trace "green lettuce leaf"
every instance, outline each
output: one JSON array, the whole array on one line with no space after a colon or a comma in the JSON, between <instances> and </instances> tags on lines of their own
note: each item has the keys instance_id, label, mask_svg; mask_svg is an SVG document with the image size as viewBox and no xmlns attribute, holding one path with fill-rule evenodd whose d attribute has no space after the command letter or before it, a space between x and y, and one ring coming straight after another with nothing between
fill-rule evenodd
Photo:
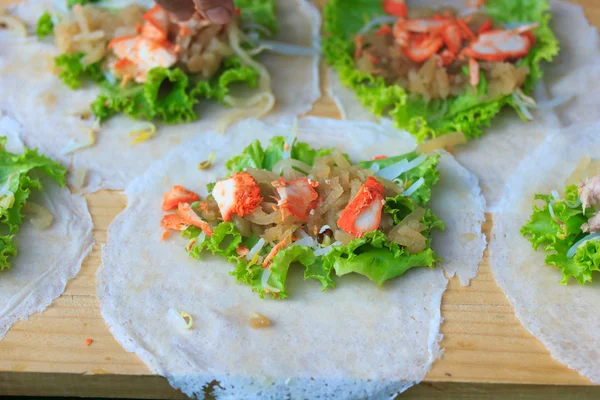
<instances>
[{"instance_id":1,"label":"green lettuce leaf","mask_svg":"<svg viewBox=\"0 0 600 400\"><path fill-rule=\"evenodd\" d=\"M248 85L248 87L255 88L258 84L259 72L253 68L242 64L238 57L231 57L224 60L223 65L223 70L213 82L211 86L210 96L203 96L209 98L213 98L222 103L226 104L225 97L230 93L231 85L243 83ZM202 85L202 81L198 83Z\"/></svg>"},{"instance_id":2,"label":"green lettuce leaf","mask_svg":"<svg viewBox=\"0 0 600 400\"><path fill-rule=\"evenodd\" d=\"M331 269L325 269L314 254L314 250L306 246L291 246L279 251L272 261L271 273L267 281L268 285L280 291L276 293L272 292L268 293L263 286L262 275L266 270L259 264L251 264L245 259L238 256L236 250L240 245L251 249L259 239L255 236L248 238L241 236L234 223L228 222L222 222L213 229L213 235L200 243L196 242L188 248L189 255L200 260L202 251L209 251L214 255L225 258L236 267L229 273L239 282L248 285L262 298L267 294L282 299L288 297L285 285L290 266L294 263L299 263L305 267L305 279L314 279L320 281L323 289L336 286L331 278ZM192 240L197 240L202 231L195 227L188 227L181 235ZM265 246L259 253L264 256L271 250L271 246Z\"/></svg>"},{"instance_id":3,"label":"green lettuce leaf","mask_svg":"<svg viewBox=\"0 0 600 400\"><path fill-rule=\"evenodd\" d=\"M405 248L389 241L381 231L374 231L366 234L363 238L355 239L343 246L337 246L328 254L324 258L324 264L333 268L339 277L349 273L357 273L365 276L380 286L387 280L391 279L403 274L411 268L416 267L433 267L438 258L430 248L418 254L409 254Z\"/></svg>"},{"instance_id":4,"label":"green lettuce leaf","mask_svg":"<svg viewBox=\"0 0 600 400\"><path fill-rule=\"evenodd\" d=\"M414 201L420 205L427 204L431 197L431 188L439 179L439 173L436 168L439 162L439 155L428 156L426 160L418 166L402 174L398 177L404 182L405 189L422 177L425 183L415 191L410 197ZM361 168L370 168L374 164L378 164L380 169L382 169L399 162L405 159L410 162L421 155L413 152L398 156L390 157L378 160L363 161L358 164Z\"/></svg>"},{"instance_id":5,"label":"green lettuce leaf","mask_svg":"<svg viewBox=\"0 0 600 400\"><path fill-rule=\"evenodd\" d=\"M151 120L156 119L168 124L175 124L195 121L199 117L194 108L200 98L215 99L224 103L225 96L229 94L230 89L233 84L244 83L251 87L256 87L258 80L258 73L255 69L242 65L237 58L229 58L224 61L223 70L211 81L201 80L194 84L190 82L190 78L179 68L169 69L158 67L149 71L147 80L144 84L130 83L125 88L121 88L119 83L111 84L105 81L102 85L102 92L91 105L92 111L102 122L116 114L123 113L135 119Z\"/></svg>"},{"instance_id":6,"label":"green lettuce leaf","mask_svg":"<svg viewBox=\"0 0 600 400\"><path fill-rule=\"evenodd\" d=\"M592 274L596 271L600 271L600 242L595 240L590 240L578 247L572 263L575 264L568 269L571 275L576 277L579 283L581 284L592 281ZM578 268L575 271L574 268Z\"/></svg>"},{"instance_id":7,"label":"green lettuce leaf","mask_svg":"<svg viewBox=\"0 0 600 400\"><path fill-rule=\"evenodd\" d=\"M54 23L51 14L46 11L39 19L36 26L36 34L39 39L43 38L49 35L53 34L54 27Z\"/></svg>"},{"instance_id":8,"label":"green lettuce leaf","mask_svg":"<svg viewBox=\"0 0 600 400\"><path fill-rule=\"evenodd\" d=\"M384 14L379 1L357 0L329 0L324 9L324 26L323 51L327 61L337 71L342 84L354 90L358 99L367 109L379 116L389 114L399 128L409 130L420 142L449 132L462 132L469 140L483 134L483 128L489 127L492 119L503 107L508 105L520 112L511 95L491 99L487 98L487 81L483 73L479 86L475 89L469 88L462 95L442 101L433 101L425 102L421 96L410 95L398 85L386 85L383 79L360 71L356 68L353 60L354 44L353 39L355 34L373 18ZM547 0L491 0L486 2L486 11L496 20L502 22L540 22L540 27L534 31L537 41L527 57L522 60L520 65L528 65L530 72L523 86L524 93L530 94L535 84L542 76L541 61L551 61L558 52L558 42L548 25L552 16L548 13L549 5Z\"/></svg>"},{"instance_id":9,"label":"green lettuce leaf","mask_svg":"<svg viewBox=\"0 0 600 400\"><path fill-rule=\"evenodd\" d=\"M560 200L554 200L551 195L535 194L535 200L540 200L545 203L541 208L534 205L534 211L527 223L521 229L521 234L531 242L534 249L541 247L547 254L545 261L547 265L554 266L560 269L563 273L561 283L567 284L570 277L574 277L581 285L591 280L591 271L590 267L593 263L589 253L590 249L586 243L578 248L575 256L571 258L567 257L568 250L578 241L588 235L581 231L581 227L594 214L594 210L589 208L584 212L582 208L577 202L578 195L576 185L571 185L565 189L565 198ZM551 203L555 218L551 216L549 209Z\"/></svg>"},{"instance_id":10,"label":"green lettuce leaf","mask_svg":"<svg viewBox=\"0 0 600 400\"><path fill-rule=\"evenodd\" d=\"M343 246L332 246L332 250L326 255L314 256L315 249L305 246L289 246L279 251L272 260L267 284L279 292L270 294L274 297L282 299L288 296L285 284L290 266L295 263L304 266L304 278L319 280L323 290L336 287L332 277L333 272L340 276L353 272L364 275L380 285L385 281L398 276L414 267L432 267L439 259L430 247L431 238L426 241L427 249L418 254L409 254L405 247L389 241L381 231L374 231ZM222 222L214 228L213 236L198 243L201 230L191 226L183 232L183 236L191 239L188 251L194 258L200 258L203 251L209 251L215 255L223 257L236 266L230 273L238 281L249 286L262 298L268 293L263 286L263 275L265 271L261 265L252 265L244 258L239 257L236 250L240 245L251 249L259 239L255 236L246 239L239 232L233 222ZM427 238L433 229L444 229L444 223L426 206L431 196L431 187L440 179L436 167L439 161L439 155L427 157L420 165L405 173L402 177L409 184L423 177L425 183L412 196L387 198L384 211L392 216L396 224L401 221L417 207L425 207L425 214L421 221L427 228L422 232ZM226 167L231 173L240 172L247 168L272 169L275 164L284 157L286 137L272 137L268 146L264 147L257 139L243 150L241 154L226 161ZM314 163L315 158L329 153L331 149L314 150L307 143L295 142L290 151L291 158L300 160L310 165ZM420 156L415 152L380 160L358 163L361 168L367 168L377 162L381 169L405 159L410 161ZM272 245L265 245L259 253L264 258L272 249ZM208 186L208 192L212 190L212 185Z\"/></svg>"},{"instance_id":11,"label":"green lettuce leaf","mask_svg":"<svg viewBox=\"0 0 600 400\"><path fill-rule=\"evenodd\" d=\"M0 235L0 271L7 269L11 267L11 260L17 256L18 252L16 247L13 241L14 235Z\"/></svg>"},{"instance_id":12,"label":"green lettuce leaf","mask_svg":"<svg viewBox=\"0 0 600 400\"><path fill-rule=\"evenodd\" d=\"M40 154L35 150L26 149L21 155L13 154L6 151L6 137L0 137L0 225L4 225L13 235L6 236L0 236L0 270L10 268L10 257L14 257L17 251L12 241L13 236L17 233L23 221L23 208L33 189L42 190L42 185L38 175L29 175L34 171L40 172L50 177L62 186L66 184L66 168L60 164Z\"/></svg>"},{"instance_id":13,"label":"green lettuce leaf","mask_svg":"<svg viewBox=\"0 0 600 400\"><path fill-rule=\"evenodd\" d=\"M270 144L265 149L258 140L253 141L250 145L245 148L240 155L233 157L227 161L226 168L232 173L243 171L247 167L272 170L276 163L283 159L284 153L285 138L281 136L277 136L270 139ZM307 143L295 141L290 152L290 158L301 161L309 165L314 163L315 158L329 154L332 149L323 149L315 150Z\"/></svg>"},{"instance_id":14,"label":"green lettuce leaf","mask_svg":"<svg viewBox=\"0 0 600 400\"><path fill-rule=\"evenodd\" d=\"M76 89L82 86L83 80L87 80L87 79L98 82L102 82L105 78L103 72L102 73L101 61L85 66L82 65L81 60L84 56L84 54L79 52L80 53L67 54L63 54L55 58L55 64L59 70L59 78L68 86L72 89Z\"/></svg>"},{"instance_id":15,"label":"green lettuce leaf","mask_svg":"<svg viewBox=\"0 0 600 400\"><path fill-rule=\"evenodd\" d=\"M147 82L140 84L131 82L123 89L119 83L109 83L105 78L101 68L101 62L85 67L81 64L82 53L64 54L56 58L56 64L60 69L60 77L72 90L81 87L83 80L90 79L101 83L102 92L90 106L96 117L103 121L117 114L123 113L135 119L158 120L168 124L175 124L195 121L199 116L193 107L202 99L213 99L229 106L227 98L233 86L243 84L253 88L258 84L259 73L254 68L244 65L238 57L229 57L224 60L221 68L212 80L202 80L195 76L189 76L178 68L154 68L148 73ZM277 26L274 0L240 0L235 3L241 8L242 18L265 27L272 32L276 32ZM69 6L87 3L91 0L68 0Z\"/></svg>"},{"instance_id":16,"label":"green lettuce leaf","mask_svg":"<svg viewBox=\"0 0 600 400\"><path fill-rule=\"evenodd\" d=\"M265 148L263 148L261 143L257 140L253 141L249 146L244 149L241 155L232 157L226 164L227 169L233 173L242 171L248 167L271 170L277 162L283 159L285 139L284 137L278 136L270 139L270 145ZM291 158L295 158L292 154Z\"/></svg>"},{"instance_id":17,"label":"green lettuce leaf","mask_svg":"<svg viewBox=\"0 0 600 400\"><path fill-rule=\"evenodd\" d=\"M159 67L148 71L147 81L142 85L132 83L123 88L118 84L110 84L106 81L103 85L103 93L92 103L91 108L94 114L103 121L118 113L123 113L135 119L142 119L151 120L155 118L169 124L173 124L193 121L198 117L193 108L197 100L188 94L189 80L186 74L180 69L168 69Z\"/></svg>"},{"instance_id":18,"label":"green lettuce leaf","mask_svg":"<svg viewBox=\"0 0 600 400\"><path fill-rule=\"evenodd\" d=\"M251 23L263 26L269 30L272 35L278 32L278 25L276 13L276 6L274 0L235 0L234 2L236 7L240 9L241 13L242 21L246 23Z\"/></svg>"}]
</instances>

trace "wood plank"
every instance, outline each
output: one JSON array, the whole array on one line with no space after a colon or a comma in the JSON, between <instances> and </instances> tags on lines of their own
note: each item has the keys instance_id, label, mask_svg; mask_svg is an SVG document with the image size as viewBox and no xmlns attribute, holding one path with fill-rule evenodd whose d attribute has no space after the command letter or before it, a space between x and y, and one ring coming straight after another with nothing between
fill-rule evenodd
<instances>
[{"instance_id":1,"label":"wood plank","mask_svg":"<svg viewBox=\"0 0 600 400\"><path fill-rule=\"evenodd\" d=\"M86 197L94 220L97 244L83 265L80 274L68 283L65 293L42 314L34 315L30 320L17 322L0 343L0 395L51 395L162 398L182 397L161 378L152 375L134 354L126 353L111 336L100 315L95 295L95 273L100 263L100 244L105 242L107 226L126 204L125 196L114 192L100 192ZM445 320L442 326L444 355L433 367L423 384L409 390L404 398L490 398L487 393L496 393L495 398L525 396L529 398L599 398L599 387L591 386L587 379L552 359L542 344L524 329L514 315L512 308L496 284L490 272L486 253L479 274L469 287L461 287L456 279L451 280L442 300L442 314ZM313 108L309 115L339 118L339 113L333 101L325 95ZM592 0L574 0L584 6L588 17L596 25L600 25L600 2ZM561 385L577 385L568 387L552 386L527 386L522 384ZM85 347L87 337L95 340L91 346ZM19 0L0 0L0 5L4 5ZM485 232L490 233L491 219L485 226ZM517 385L502 385L510 382Z\"/></svg>"}]
</instances>

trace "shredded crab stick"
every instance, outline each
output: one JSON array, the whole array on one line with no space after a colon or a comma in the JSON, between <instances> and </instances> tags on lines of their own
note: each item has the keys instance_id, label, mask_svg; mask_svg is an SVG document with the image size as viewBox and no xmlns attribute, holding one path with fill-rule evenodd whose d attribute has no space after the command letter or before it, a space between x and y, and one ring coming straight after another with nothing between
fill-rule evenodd
<instances>
[{"instance_id":1,"label":"shredded crab stick","mask_svg":"<svg viewBox=\"0 0 600 400\"><path fill-rule=\"evenodd\" d=\"M163 198L162 209L164 211L169 211L177 209L180 203L192 203L200 200L200 198L197 194L193 192L188 190L182 186L176 185L170 191L165 194Z\"/></svg>"},{"instance_id":2,"label":"shredded crab stick","mask_svg":"<svg viewBox=\"0 0 600 400\"><path fill-rule=\"evenodd\" d=\"M169 20L167 12L160 8L160 7L156 5L144 14L143 18L145 21L140 34L144 37L158 41L166 41L168 36Z\"/></svg>"},{"instance_id":3,"label":"shredded crab stick","mask_svg":"<svg viewBox=\"0 0 600 400\"><path fill-rule=\"evenodd\" d=\"M144 15L145 24L141 27L139 35L129 35L116 38L109 43L108 48L112 49L117 59L111 66L117 76L122 77L125 84L128 79L134 78L138 82L145 82L148 71L155 67L162 67L169 68L177 62L177 55L174 45L167 40L169 31L169 18L168 13L156 5Z\"/></svg>"},{"instance_id":4,"label":"shredded crab stick","mask_svg":"<svg viewBox=\"0 0 600 400\"><path fill-rule=\"evenodd\" d=\"M201 228L204 233L208 236L212 236L212 229L210 225L196 214L189 203L179 203L177 213L186 224L194 226Z\"/></svg>"},{"instance_id":5,"label":"shredded crab stick","mask_svg":"<svg viewBox=\"0 0 600 400\"><path fill-rule=\"evenodd\" d=\"M462 86L464 79L456 80L446 67L458 68L468 64L470 68L470 84L476 87L480 80L480 67L477 61L500 62L514 61L527 55L536 41L534 30L540 27L539 23L524 24L508 29L496 29L492 19L483 17L474 20L471 15L456 16L449 12L440 12L429 17L410 18L404 1L383 0L383 9L388 15L375 18L359 31L355 38L355 58L358 68L372 74L383 76L386 81L395 82L400 78L408 80L410 89L414 86L417 93L438 98L446 98L449 91L426 87L421 88L422 74L430 73L433 63L423 67L411 65L412 63L424 65L433 58L437 61L441 85L444 86L444 80L448 80L448 85ZM400 60L401 69L389 62L388 55L400 51L411 63ZM393 42L380 39L376 36L393 35ZM485 3L479 0L471 2L478 8ZM382 25L375 31L369 31L377 25Z\"/></svg>"},{"instance_id":6,"label":"shredded crab stick","mask_svg":"<svg viewBox=\"0 0 600 400\"><path fill-rule=\"evenodd\" d=\"M267 268L272 259L274 258L279 251L288 245L291 244L292 241L290 236L287 236L286 238L274 246L264 260L262 264L263 268Z\"/></svg>"},{"instance_id":7,"label":"shredded crab stick","mask_svg":"<svg viewBox=\"0 0 600 400\"><path fill-rule=\"evenodd\" d=\"M411 40L409 46L403 49L404 54L413 61L419 63L426 61L437 53L443 47L443 40L439 36L435 36L424 33L414 36Z\"/></svg>"},{"instance_id":8,"label":"shredded crab stick","mask_svg":"<svg viewBox=\"0 0 600 400\"><path fill-rule=\"evenodd\" d=\"M409 45L411 35L409 31L405 29L404 24L404 19L399 19L394 25L392 32L394 39L401 47L405 47Z\"/></svg>"},{"instance_id":9,"label":"shredded crab stick","mask_svg":"<svg viewBox=\"0 0 600 400\"><path fill-rule=\"evenodd\" d=\"M311 210L316 209L319 196L315 189L319 183L304 177L286 182L283 177L277 181L271 183L276 189L279 196L278 205L285 218L285 213L289 213L293 215L301 221L306 221Z\"/></svg>"},{"instance_id":10,"label":"shredded crab stick","mask_svg":"<svg viewBox=\"0 0 600 400\"><path fill-rule=\"evenodd\" d=\"M384 186L373 177L369 177L362 186L357 194L342 212L337 222L340 229L353 236L359 238L367 233L378 229L381 221L381 215L384 202Z\"/></svg>"},{"instance_id":11,"label":"shredded crab stick","mask_svg":"<svg viewBox=\"0 0 600 400\"><path fill-rule=\"evenodd\" d=\"M259 186L252 176L246 172L238 172L231 176L231 178L217 182L213 188L212 195L216 201L224 221L230 221L235 213L241 217L251 213L260 206L262 199Z\"/></svg>"},{"instance_id":12,"label":"shredded crab stick","mask_svg":"<svg viewBox=\"0 0 600 400\"><path fill-rule=\"evenodd\" d=\"M161 226L165 229L181 231L185 229L188 225L184 220L184 219L177 214L168 214L164 215L161 221Z\"/></svg>"},{"instance_id":13,"label":"shredded crab stick","mask_svg":"<svg viewBox=\"0 0 600 400\"><path fill-rule=\"evenodd\" d=\"M481 34L477 40L464 50L465 54L474 58L487 61L504 61L522 58L527 55L532 45L532 42L529 36L524 34L519 34L513 31L505 30L494 30Z\"/></svg>"},{"instance_id":14,"label":"shredded crab stick","mask_svg":"<svg viewBox=\"0 0 600 400\"><path fill-rule=\"evenodd\" d=\"M408 14L408 8L404 0L383 0L383 8L386 13L390 15L402 18L406 17Z\"/></svg>"},{"instance_id":15,"label":"shredded crab stick","mask_svg":"<svg viewBox=\"0 0 600 400\"><path fill-rule=\"evenodd\" d=\"M458 54L462 48L462 44L463 40L460 27L456 24L449 24L442 30L442 37L443 41L449 51L454 54Z\"/></svg>"}]
</instances>

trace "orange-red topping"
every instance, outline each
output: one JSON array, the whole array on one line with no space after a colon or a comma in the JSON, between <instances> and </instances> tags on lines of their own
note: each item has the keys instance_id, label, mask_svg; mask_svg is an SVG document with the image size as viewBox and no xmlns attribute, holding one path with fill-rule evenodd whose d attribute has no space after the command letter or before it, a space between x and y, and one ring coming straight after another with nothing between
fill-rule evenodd
<instances>
[{"instance_id":1,"label":"orange-red topping","mask_svg":"<svg viewBox=\"0 0 600 400\"><path fill-rule=\"evenodd\" d=\"M401 18L407 17L408 13L408 8L404 0L384 0L382 5L384 10L387 14Z\"/></svg>"},{"instance_id":2,"label":"orange-red topping","mask_svg":"<svg viewBox=\"0 0 600 400\"><path fill-rule=\"evenodd\" d=\"M200 197L195 193L188 190L182 186L176 185L168 192L163 196L162 210L167 211L174 210L178 208L179 203L191 203L199 201Z\"/></svg>"},{"instance_id":3,"label":"orange-red topping","mask_svg":"<svg viewBox=\"0 0 600 400\"><path fill-rule=\"evenodd\" d=\"M217 182L213 189L212 194L216 201L224 221L230 221L233 215L236 214L242 217L252 212L259 207L263 199L260 194L260 189L257 183L249 173L245 172L237 172L228 179Z\"/></svg>"},{"instance_id":4,"label":"orange-red topping","mask_svg":"<svg viewBox=\"0 0 600 400\"><path fill-rule=\"evenodd\" d=\"M194 226L201 228L204 233L208 236L212 236L212 229L210 225L196 214L189 203L179 203L177 213L186 224Z\"/></svg>"},{"instance_id":5,"label":"orange-red topping","mask_svg":"<svg viewBox=\"0 0 600 400\"><path fill-rule=\"evenodd\" d=\"M353 236L359 238L363 236L367 233L378 229L381 221L381 214L384 202L384 186L372 177L368 177L366 182L362 186L357 194L346 207L342 212L337 222L340 229Z\"/></svg>"},{"instance_id":6,"label":"orange-red topping","mask_svg":"<svg viewBox=\"0 0 600 400\"><path fill-rule=\"evenodd\" d=\"M302 221L306 221L311 210L316 208L319 196L315 189L318 185L318 183L304 177L286 182L283 177L277 181L271 183L276 188L279 198L278 205L284 216L289 213Z\"/></svg>"}]
</instances>

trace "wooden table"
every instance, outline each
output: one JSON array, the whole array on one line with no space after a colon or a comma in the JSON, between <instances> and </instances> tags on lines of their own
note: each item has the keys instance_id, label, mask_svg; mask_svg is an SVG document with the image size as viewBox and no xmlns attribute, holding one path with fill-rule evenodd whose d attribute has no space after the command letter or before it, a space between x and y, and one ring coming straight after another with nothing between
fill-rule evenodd
<instances>
[{"instance_id":1,"label":"wooden table","mask_svg":"<svg viewBox=\"0 0 600 400\"><path fill-rule=\"evenodd\" d=\"M108 225L126 204L125 196L114 192L101 192L87 196L95 227L96 246L82 266L81 271L67 286L65 293L44 312L14 325L0 344L0 395L24 395L162 398L184 398L181 394L170 387L165 379L151 374L135 354L125 352L113 338L100 315L95 293L95 273L100 263L100 245L105 242ZM518 396L530 399L600 398L600 386L594 386L585 378L554 360L544 346L521 326L507 300L496 284L485 258L478 274L469 287L461 287L457 279L451 280L442 301L444 357L435 364L423 383L407 391L403 398L514 398ZM324 96L314 107L309 115L339 118L339 112L330 98ZM600 27L600 0L574 0L585 7L587 18ZM484 231L489 232L491 227L490 215ZM84 344L88 337L94 340L89 348ZM0 0L0 4L13 3L19 0Z\"/></svg>"}]
</instances>

